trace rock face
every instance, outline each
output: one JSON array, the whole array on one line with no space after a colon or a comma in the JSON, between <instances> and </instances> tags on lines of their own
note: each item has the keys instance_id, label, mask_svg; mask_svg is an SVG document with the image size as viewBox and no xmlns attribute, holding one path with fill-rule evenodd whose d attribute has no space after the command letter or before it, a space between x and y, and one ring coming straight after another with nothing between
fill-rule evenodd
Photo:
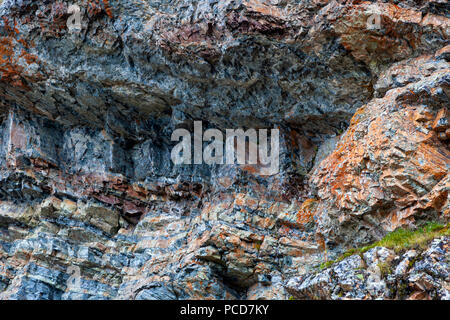
<instances>
[{"instance_id":1,"label":"rock face","mask_svg":"<svg viewBox=\"0 0 450 320\"><path fill-rule=\"evenodd\" d=\"M376 239L387 230L393 231L400 226L408 225L412 226L419 220L435 220L442 216L448 219L450 213L449 200L449 170L450 160L449 140L443 132L448 129L448 95L450 91L450 71L448 63L433 56L421 56L395 65L382 73L376 85L375 95L382 96L381 91L387 91L382 98L376 98L355 113L348 129L340 139L334 151L323 161L311 177L312 183L316 188L320 203L316 210L321 213L319 219L319 229L331 243L359 245ZM449 46L443 50L450 50Z\"/></svg>"},{"instance_id":2,"label":"rock face","mask_svg":"<svg viewBox=\"0 0 450 320\"><path fill-rule=\"evenodd\" d=\"M294 297L301 299L395 299L428 300L435 299L450 300L449 273L450 244L449 237L443 237L433 241L427 250L422 251L410 250L400 256L396 255L393 251L383 247L376 247L361 255L352 255L330 268L317 273L293 278L288 281L286 288Z\"/></svg>"},{"instance_id":3,"label":"rock face","mask_svg":"<svg viewBox=\"0 0 450 320\"><path fill-rule=\"evenodd\" d=\"M293 295L298 298L449 298L448 238L435 240L424 253L410 252L399 258L383 247L367 252L367 257L353 256L318 274L312 272L317 265L351 247L367 244L400 227L414 228L427 221L449 222L449 179L450 5L445 0L417 1L271 0L227 1L186 0L166 1L109 0L59 1L3 0L0 6L0 250L0 299L285 299ZM268 177L260 174L260 165L175 165L170 161L172 132L177 128L191 129L197 119L207 128L280 128L280 173ZM69 28L69 5L77 4L81 10L81 31ZM378 259L390 260L396 268L394 274L384 277L376 269ZM407 259L416 261L411 270Z\"/></svg>"}]
</instances>

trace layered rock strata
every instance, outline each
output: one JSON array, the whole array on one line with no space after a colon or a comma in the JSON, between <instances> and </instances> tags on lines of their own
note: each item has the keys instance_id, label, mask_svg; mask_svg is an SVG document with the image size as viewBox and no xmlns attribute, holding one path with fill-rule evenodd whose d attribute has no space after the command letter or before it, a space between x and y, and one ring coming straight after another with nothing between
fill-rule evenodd
<instances>
[{"instance_id":1,"label":"layered rock strata","mask_svg":"<svg viewBox=\"0 0 450 320\"><path fill-rule=\"evenodd\" d=\"M415 228L428 221L449 222L449 92L450 88L449 5L446 1L322 1L318 0L246 1L188 1L96 0L58 1L4 0L0 6L0 253L0 299L262 299L313 298L302 291L316 266L348 249L373 242L399 227ZM171 133L177 128L192 129L194 121L203 121L204 128L280 128L280 172L270 177L261 175L259 165L175 165L169 160L172 148ZM448 298L448 274L437 274L434 289L419 297ZM81 8L81 30L77 32L67 27L69 5L76 4ZM350 298L404 298L381 290L346 294ZM329 291L314 295L324 298L338 298L343 284L334 281ZM430 251L442 250L440 243L432 242ZM430 261L430 271L439 266Z\"/></svg>"}]
</instances>

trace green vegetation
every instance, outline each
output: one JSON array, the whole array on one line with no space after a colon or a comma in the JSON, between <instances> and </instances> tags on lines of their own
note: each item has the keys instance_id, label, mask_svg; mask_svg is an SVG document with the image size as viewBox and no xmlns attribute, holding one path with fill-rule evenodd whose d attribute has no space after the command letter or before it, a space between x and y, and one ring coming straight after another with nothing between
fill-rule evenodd
<instances>
[{"instance_id":1,"label":"green vegetation","mask_svg":"<svg viewBox=\"0 0 450 320\"><path fill-rule=\"evenodd\" d=\"M386 262L381 262L383 263L378 263L378 267L381 273L382 277L386 277L388 275L392 273L391 266L390 264Z\"/></svg>"},{"instance_id":2,"label":"green vegetation","mask_svg":"<svg viewBox=\"0 0 450 320\"><path fill-rule=\"evenodd\" d=\"M335 263L339 262L350 256L357 254L361 255L371 249L377 247L385 247L393 250L399 252L413 248L424 248L434 239L446 235L450 235L450 222L445 225L433 222L432 222L416 230L409 230L401 228L396 230L393 232L388 234L381 240L370 245L356 249L351 249L335 260L325 262L320 265L320 269L324 269L329 267Z\"/></svg>"}]
</instances>

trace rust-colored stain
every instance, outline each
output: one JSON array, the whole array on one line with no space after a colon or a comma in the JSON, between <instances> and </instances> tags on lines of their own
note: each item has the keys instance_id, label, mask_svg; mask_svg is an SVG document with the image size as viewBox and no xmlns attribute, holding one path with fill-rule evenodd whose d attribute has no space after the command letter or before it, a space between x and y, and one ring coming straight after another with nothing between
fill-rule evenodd
<instances>
[{"instance_id":1,"label":"rust-colored stain","mask_svg":"<svg viewBox=\"0 0 450 320\"><path fill-rule=\"evenodd\" d=\"M109 0L103 0L103 2L106 14L108 15L108 17L112 19L113 17L112 9L111 8L109 2Z\"/></svg>"},{"instance_id":2,"label":"rust-colored stain","mask_svg":"<svg viewBox=\"0 0 450 320\"><path fill-rule=\"evenodd\" d=\"M306 199L308 200L304 201L299 211L297 212L296 217L298 223L303 225L313 221L314 219L317 204L317 200L315 199Z\"/></svg>"},{"instance_id":3,"label":"rust-colored stain","mask_svg":"<svg viewBox=\"0 0 450 320\"><path fill-rule=\"evenodd\" d=\"M9 37L0 37L0 64L1 82L7 82L14 86L24 87L24 85L20 76L23 68L16 65L16 61L14 56L13 45L13 38Z\"/></svg>"},{"instance_id":4,"label":"rust-colored stain","mask_svg":"<svg viewBox=\"0 0 450 320\"><path fill-rule=\"evenodd\" d=\"M109 3L109 0L89 0L87 12L90 17L94 17L97 16L103 12L111 19L113 18L113 14L112 9Z\"/></svg>"}]
</instances>

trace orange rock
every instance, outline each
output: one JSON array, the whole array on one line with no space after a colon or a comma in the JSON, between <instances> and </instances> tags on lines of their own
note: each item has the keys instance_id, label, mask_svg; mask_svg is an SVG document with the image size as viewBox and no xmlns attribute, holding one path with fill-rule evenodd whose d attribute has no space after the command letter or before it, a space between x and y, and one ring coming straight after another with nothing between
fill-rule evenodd
<instances>
[{"instance_id":1,"label":"orange rock","mask_svg":"<svg viewBox=\"0 0 450 320\"><path fill-rule=\"evenodd\" d=\"M317 187L319 199L319 229L327 238L346 237L350 243L364 241L356 231L363 225L372 230L372 240L378 239L379 235L375 230L391 231L400 226L411 226L432 208L437 216L444 218L443 212L449 208L447 183L450 154L448 147L439 141L436 135L428 132L429 115L436 113L431 106L424 104L418 114L416 105L421 102L430 101L435 105L440 102L433 102L433 91L441 91L447 73L439 71L404 87L388 91L384 99L375 99L358 112L347 131L342 137L334 152L325 159L311 177L311 182ZM443 105L434 123L435 130L441 130L439 138L446 140L447 121L448 109ZM411 92L421 93L412 95L399 107L398 100ZM359 221L359 217L364 215L368 219L364 222ZM342 226L349 225L348 230Z\"/></svg>"},{"instance_id":2,"label":"orange rock","mask_svg":"<svg viewBox=\"0 0 450 320\"><path fill-rule=\"evenodd\" d=\"M448 110L446 106L439 111L433 124L433 129L438 132L444 132L448 129L450 128L450 115Z\"/></svg>"}]
</instances>

